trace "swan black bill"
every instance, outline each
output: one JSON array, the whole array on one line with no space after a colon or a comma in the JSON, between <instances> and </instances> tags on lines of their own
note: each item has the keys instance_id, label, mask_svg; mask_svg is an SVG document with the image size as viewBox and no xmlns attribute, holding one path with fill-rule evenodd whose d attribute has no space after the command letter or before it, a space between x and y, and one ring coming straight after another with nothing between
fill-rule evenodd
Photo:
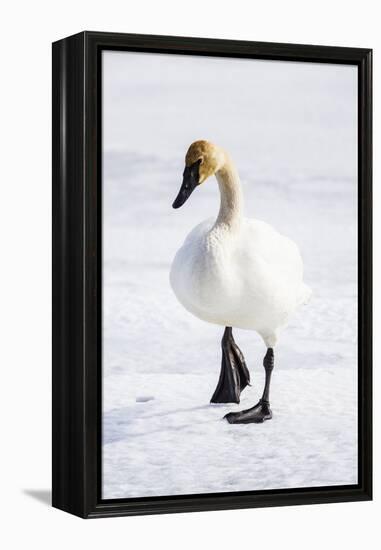
<instances>
[{"instance_id":1,"label":"swan black bill","mask_svg":"<svg viewBox=\"0 0 381 550\"><path fill-rule=\"evenodd\" d=\"M195 189L199 184L199 169L200 161L197 161L190 166L186 166L184 170L183 177L183 181L181 187L177 196L175 200L172 205L173 208L176 209L182 206L186 201Z\"/></svg>"}]
</instances>

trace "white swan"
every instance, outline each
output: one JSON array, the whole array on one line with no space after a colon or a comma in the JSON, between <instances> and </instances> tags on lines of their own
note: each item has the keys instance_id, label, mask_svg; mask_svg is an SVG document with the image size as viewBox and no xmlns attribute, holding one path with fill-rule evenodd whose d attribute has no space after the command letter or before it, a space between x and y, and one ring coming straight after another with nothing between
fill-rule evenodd
<instances>
[{"instance_id":1,"label":"white swan","mask_svg":"<svg viewBox=\"0 0 381 550\"><path fill-rule=\"evenodd\" d=\"M243 200L238 173L227 152L212 143L202 140L192 144L187 153L182 186L172 207L179 209L196 187L214 173L219 185L221 201L217 219L206 220L193 229L175 256L170 273L171 286L178 300L187 310L200 319L226 327L222 343L222 362L220 378L211 402L239 402L240 393L249 382L249 375L242 353L234 341L232 334L232 327L255 330L263 339L268 349L264 361L266 376L264 393L259 403L250 409L236 413L229 413L226 417L230 423L262 422L272 417L269 402L270 379L273 366L273 350L281 330L287 325L291 315L299 305L308 301L311 291L303 282L303 264L297 245L265 222L244 218L242 212Z\"/></svg>"}]
</instances>

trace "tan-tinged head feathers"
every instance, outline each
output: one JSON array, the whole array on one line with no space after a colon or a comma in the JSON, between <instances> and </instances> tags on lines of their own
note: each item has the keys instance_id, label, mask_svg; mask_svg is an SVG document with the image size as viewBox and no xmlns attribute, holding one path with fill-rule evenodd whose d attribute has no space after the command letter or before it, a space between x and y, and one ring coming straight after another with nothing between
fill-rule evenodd
<instances>
[{"instance_id":1,"label":"tan-tinged head feathers","mask_svg":"<svg viewBox=\"0 0 381 550\"><path fill-rule=\"evenodd\" d=\"M186 154L185 160L186 166L190 166L200 160L199 172L200 178L199 183L203 183L206 179L220 169L224 163L224 154L222 150L211 142L204 140L198 140L191 144Z\"/></svg>"}]
</instances>

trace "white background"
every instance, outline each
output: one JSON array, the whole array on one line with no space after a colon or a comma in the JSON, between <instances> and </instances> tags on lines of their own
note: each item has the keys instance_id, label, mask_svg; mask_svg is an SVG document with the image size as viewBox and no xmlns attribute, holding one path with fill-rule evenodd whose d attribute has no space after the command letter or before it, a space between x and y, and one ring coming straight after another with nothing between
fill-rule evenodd
<instances>
[{"instance_id":1,"label":"white background","mask_svg":"<svg viewBox=\"0 0 381 550\"><path fill-rule=\"evenodd\" d=\"M357 70L356 66L148 54L108 51L103 56L103 467L103 496L107 498L357 483L357 125ZM208 406L219 372L221 327L200 321L181 306L167 282L172 259L195 224L217 214L219 197L215 178L210 178L178 213L169 207L179 188L187 146L202 135L228 150L240 172L245 216L262 219L297 243L304 262L304 280L314 292L310 303L294 312L287 328L281 333L275 352L276 369L271 386L271 404L276 421L259 426L231 426L219 421L233 406ZM244 392L238 410L250 407L259 400L265 379L261 361L264 350L262 339L251 331L234 329L234 338L244 352L253 385ZM290 391L293 418L290 422Z\"/></svg>"},{"instance_id":2,"label":"white background","mask_svg":"<svg viewBox=\"0 0 381 550\"><path fill-rule=\"evenodd\" d=\"M262 1L209 2L194 0L190 3L161 0L157 2L97 1L35 2L8 3L2 8L1 29L0 127L1 131L1 248L2 252L1 277L1 424L0 482L2 507L0 540L4 548L62 548L71 547L114 548L120 547L145 548L290 548L376 547L379 528L378 476L376 471L375 502L238 511L84 521L48 507L50 479L50 439L51 275L51 194L50 190L51 162L51 93L51 42L84 29L93 30L195 36L366 47L376 49L375 71L377 76L381 64L377 51L381 43L377 2L329 1L310 2L290 0ZM379 192L376 185L378 170L376 161L374 178L376 207L375 236L380 228L377 219ZM379 114L375 113L375 152L379 139ZM376 255L375 280L379 279L379 259ZM379 456L379 438L376 438L375 464ZM375 325L377 330L380 311L375 308ZM375 406L375 419L380 408Z\"/></svg>"}]
</instances>

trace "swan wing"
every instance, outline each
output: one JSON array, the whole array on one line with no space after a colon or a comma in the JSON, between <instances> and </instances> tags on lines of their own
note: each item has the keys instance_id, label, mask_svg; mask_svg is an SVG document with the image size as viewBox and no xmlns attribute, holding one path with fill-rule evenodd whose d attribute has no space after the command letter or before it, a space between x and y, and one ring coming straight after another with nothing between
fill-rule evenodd
<instances>
[{"instance_id":1,"label":"swan wing","mask_svg":"<svg viewBox=\"0 0 381 550\"><path fill-rule=\"evenodd\" d=\"M303 282L303 262L298 247L292 240L276 231L272 226L259 220L246 219L243 226L239 245L236 250L235 264L240 267L241 276L245 282L246 292L251 288L256 290L259 294L272 296L282 303L288 304L287 310L292 303L297 304L306 299L308 294L306 286Z\"/></svg>"}]
</instances>

